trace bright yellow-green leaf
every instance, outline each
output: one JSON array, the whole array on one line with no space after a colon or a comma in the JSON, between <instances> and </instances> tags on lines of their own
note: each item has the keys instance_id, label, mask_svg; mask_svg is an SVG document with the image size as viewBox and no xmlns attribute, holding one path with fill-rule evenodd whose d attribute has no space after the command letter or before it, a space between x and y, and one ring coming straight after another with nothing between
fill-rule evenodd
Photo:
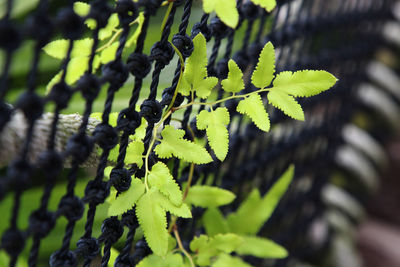
<instances>
[{"instance_id":1,"label":"bright yellow-green leaf","mask_svg":"<svg viewBox=\"0 0 400 267\"><path fill-rule=\"evenodd\" d=\"M110 206L108 210L108 216L115 216L120 215L129 210L133 207L140 197L144 194L145 190L145 186L141 180L136 178L133 178L130 186L128 190L118 195L118 197L114 199L115 198L110 198L109 200Z\"/></svg>"},{"instance_id":2,"label":"bright yellow-green leaf","mask_svg":"<svg viewBox=\"0 0 400 267\"><path fill-rule=\"evenodd\" d=\"M182 255L178 253L172 254L173 253L168 253L165 257L161 257L154 254L152 254L146 257L135 266L139 267L180 267L184 266Z\"/></svg>"},{"instance_id":3,"label":"bright yellow-green leaf","mask_svg":"<svg viewBox=\"0 0 400 267\"><path fill-rule=\"evenodd\" d=\"M176 216L184 218L192 218L192 215L190 210L188 206L184 203L182 203L178 206L173 203L165 196L159 192L158 193L153 196L157 199L157 200L160 206L167 211Z\"/></svg>"},{"instance_id":4,"label":"bright yellow-green leaf","mask_svg":"<svg viewBox=\"0 0 400 267\"><path fill-rule=\"evenodd\" d=\"M204 99L205 98L206 98L210 95L213 88L217 85L218 81L219 80L215 77L209 77L202 79L200 82L193 86L197 96Z\"/></svg>"},{"instance_id":5,"label":"bright yellow-green leaf","mask_svg":"<svg viewBox=\"0 0 400 267\"><path fill-rule=\"evenodd\" d=\"M204 186L196 185L190 187L186 200L186 202L192 204L196 206L205 207L216 207L229 204L235 199L235 195L231 192L227 190L221 188L209 186Z\"/></svg>"},{"instance_id":6,"label":"bright yellow-green leaf","mask_svg":"<svg viewBox=\"0 0 400 267\"><path fill-rule=\"evenodd\" d=\"M131 140L142 141L145 137L147 125L147 121L143 118L142 117L141 124L138 128L135 129L135 134L131 136L130 137Z\"/></svg>"},{"instance_id":7,"label":"bright yellow-green leaf","mask_svg":"<svg viewBox=\"0 0 400 267\"><path fill-rule=\"evenodd\" d=\"M294 166L290 166L266 194L260 199L260 195L257 189L253 190L235 213L231 213L228 217L227 220L231 231L238 234L251 235L258 233L261 228L270 217L278 204L283 195L287 190L293 178L294 172Z\"/></svg>"},{"instance_id":8,"label":"bright yellow-green leaf","mask_svg":"<svg viewBox=\"0 0 400 267\"><path fill-rule=\"evenodd\" d=\"M237 25L239 20L239 14L237 10L236 4L236 0L203 0L203 8L204 12L209 13L215 11L217 15L221 20L223 22L228 26L232 28L236 28Z\"/></svg>"},{"instance_id":9,"label":"bright yellow-green leaf","mask_svg":"<svg viewBox=\"0 0 400 267\"><path fill-rule=\"evenodd\" d=\"M207 77L207 57L206 40L203 35L200 33L193 39L194 49L190 57L186 61L185 67L182 79L180 84L178 90L181 94L186 96L190 95L192 91L196 92L197 96L201 98L206 98L210 95L211 91L216 85L218 83L218 79L214 77Z\"/></svg>"},{"instance_id":10,"label":"bright yellow-green leaf","mask_svg":"<svg viewBox=\"0 0 400 267\"><path fill-rule=\"evenodd\" d=\"M282 258L287 258L288 254L287 250L283 247L276 243L271 240L254 236L242 236L243 243L235 251L240 255L249 255L261 258L275 258L273 259Z\"/></svg>"},{"instance_id":11,"label":"bright yellow-green leaf","mask_svg":"<svg viewBox=\"0 0 400 267\"><path fill-rule=\"evenodd\" d=\"M200 235L200 236L197 237L197 236L194 237L190 244L190 248L192 252L196 252L208 246L208 240L209 240L208 236L204 235Z\"/></svg>"},{"instance_id":12,"label":"bright yellow-green leaf","mask_svg":"<svg viewBox=\"0 0 400 267\"><path fill-rule=\"evenodd\" d=\"M65 39L60 39L51 42L47 44L47 45L43 47L44 52L50 56L58 59L62 59L66 57L70 41ZM81 57L86 57L90 55L92 50L93 43L93 39L89 38L74 41L73 48L71 52L71 57L73 58L78 57L83 58Z\"/></svg>"},{"instance_id":13,"label":"bright yellow-green leaf","mask_svg":"<svg viewBox=\"0 0 400 267\"><path fill-rule=\"evenodd\" d=\"M228 63L228 67L229 71L228 73L228 77L221 82L222 88L227 92L236 93L244 89L245 86L243 80L243 74L241 70L236 63L236 62L231 59L230 59Z\"/></svg>"},{"instance_id":14,"label":"bright yellow-green leaf","mask_svg":"<svg viewBox=\"0 0 400 267\"><path fill-rule=\"evenodd\" d=\"M325 71L301 70L303 71L291 72L282 72L277 75L273 83L273 91L277 90L282 91L290 95L297 97L307 97L316 95L331 88L337 81L336 77L329 73Z\"/></svg>"},{"instance_id":15,"label":"bright yellow-green leaf","mask_svg":"<svg viewBox=\"0 0 400 267\"><path fill-rule=\"evenodd\" d=\"M140 12L138 16L135 20L134 23L137 23L137 27L136 29L130 38L127 40L126 47L129 47L135 44L136 44L138 38L140 34L141 33L145 18L144 16L144 12Z\"/></svg>"},{"instance_id":16,"label":"bright yellow-green leaf","mask_svg":"<svg viewBox=\"0 0 400 267\"><path fill-rule=\"evenodd\" d=\"M73 7L75 13L82 17L87 16L89 14L90 10L90 5L86 3L82 2L74 2Z\"/></svg>"},{"instance_id":17,"label":"bright yellow-green leaf","mask_svg":"<svg viewBox=\"0 0 400 267\"><path fill-rule=\"evenodd\" d=\"M139 168L143 165L143 159L144 145L142 141L133 141L128 144L128 145L125 158L125 163L128 164L137 164Z\"/></svg>"},{"instance_id":18,"label":"bright yellow-green leaf","mask_svg":"<svg viewBox=\"0 0 400 267\"><path fill-rule=\"evenodd\" d=\"M250 118L258 128L266 132L270 131L270 123L268 114L265 109L264 105L261 98L259 94L253 94L240 101L237 107L237 110L239 113L248 115Z\"/></svg>"},{"instance_id":19,"label":"bright yellow-green leaf","mask_svg":"<svg viewBox=\"0 0 400 267\"><path fill-rule=\"evenodd\" d=\"M209 208L203 215L202 219L203 223L205 229L207 234L212 237L218 234L224 234L229 232L229 227L226 220L221 212L218 208Z\"/></svg>"},{"instance_id":20,"label":"bright yellow-green leaf","mask_svg":"<svg viewBox=\"0 0 400 267\"><path fill-rule=\"evenodd\" d=\"M163 138L160 143L155 149L155 153L161 158L169 158L173 156L186 161L191 162L198 164L203 164L208 163L212 161L211 157L205 148L195 143L185 139L183 139L184 134L185 134L184 130L176 129L169 125L166 125L161 134Z\"/></svg>"},{"instance_id":21,"label":"bright yellow-green leaf","mask_svg":"<svg viewBox=\"0 0 400 267\"><path fill-rule=\"evenodd\" d=\"M228 254L220 254L217 259L211 266L212 267L233 267L231 266L240 267L251 267L253 266L243 261L241 258L232 256Z\"/></svg>"},{"instance_id":22,"label":"bright yellow-green leaf","mask_svg":"<svg viewBox=\"0 0 400 267\"><path fill-rule=\"evenodd\" d=\"M266 11L271 12L276 6L276 0L251 0L254 4L259 5L265 9Z\"/></svg>"},{"instance_id":23,"label":"bright yellow-green leaf","mask_svg":"<svg viewBox=\"0 0 400 267\"><path fill-rule=\"evenodd\" d=\"M218 250L226 253L230 253L234 251L243 244L243 238L238 235L232 233L228 233L226 234L218 234L212 238L210 242L209 241L209 246L210 246Z\"/></svg>"},{"instance_id":24,"label":"bright yellow-green leaf","mask_svg":"<svg viewBox=\"0 0 400 267\"><path fill-rule=\"evenodd\" d=\"M67 84L74 84L88 69L89 57L74 57L76 58L72 58L68 65L67 70L67 72L65 80ZM100 65L99 57L96 55L93 62L93 71L96 71Z\"/></svg>"},{"instance_id":25,"label":"bright yellow-green leaf","mask_svg":"<svg viewBox=\"0 0 400 267\"><path fill-rule=\"evenodd\" d=\"M268 100L270 104L284 112L286 115L294 119L304 121L304 113L301 106L294 98L294 97L281 90L272 89L268 94Z\"/></svg>"},{"instance_id":26,"label":"bright yellow-green leaf","mask_svg":"<svg viewBox=\"0 0 400 267\"><path fill-rule=\"evenodd\" d=\"M151 187L155 187L173 203L174 205L179 206L182 204L182 194L181 190L170 173L168 166L161 162L157 162L152 168L148 176L148 181Z\"/></svg>"},{"instance_id":27,"label":"bright yellow-green leaf","mask_svg":"<svg viewBox=\"0 0 400 267\"><path fill-rule=\"evenodd\" d=\"M271 42L268 42L261 51L256 68L253 73L251 79L253 84L257 87L262 89L270 85L273 78L274 78L275 68L275 51L273 46Z\"/></svg>"},{"instance_id":28,"label":"bright yellow-green leaf","mask_svg":"<svg viewBox=\"0 0 400 267\"><path fill-rule=\"evenodd\" d=\"M101 63L106 64L115 59L116 58L116 54L119 44L118 40L111 45L103 50L100 55L100 57Z\"/></svg>"},{"instance_id":29,"label":"bright yellow-green leaf","mask_svg":"<svg viewBox=\"0 0 400 267\"><path fill-rule=\"evenodd\" d=\"M263 216L262 212L259 212L259 208L262 201L260 194L258 189L253 189L246 199L242 202L240 206L235 213L228 214L227 221L230 230L234 233L242 234L243 233L256 233L259 228L259 222L263 220L264 216Z\"/></svg>"},{"instance_id":30,"label":"bright yellow-green leaf","mask_svg":"<svg viewBox=\"0 0 400 267\"><path fill-rule=\"evenodd\" d=\"M141 197L137 203L136 211L136 215L138 219L140 226L143 230L145 238L147 242L153 253L159 256L165 256L167 252L168 244L168 233L167 228L166 212L159 204L157 200L158 199L153 196L159 192L155 189L150 189L150 191L146 193Z\"/></svg>"},{"instance_id":31,"label":"bright yellow-green leaf","mask_svg":"<svg viewBox=\"0 0 400 267\"><path fill-rule=\"evenodd\" d=\"M230 118L228 110L225 107L221 108L221 107L211 111L204 110L200 112L197 116L197 125L198 129L202 130L206 129L208 141L210 145L218 159L222 161L224 160L227 154L229 145L229 133L226 127L230 122Z\"/></svg>"},{"instance_id":32,"label":"bright yellow-green leaf","mask_svg":"<svg viewBox=\"0 0 400 267\"><path fill-rule=\"evenodd\" d=\"M204 235L200 235L199 237L195 237L190 244L190 249L197 254L197 264L201 266L210 266L210 260L212 257L226 253L231 253L241 245L243 241L241 237L234 234L229 233L227 234L219 234L212 238Z\"/></svg>"},{"instance_id":33,"label":"bright yellow-green leaf","mask_svg":"<svg viewBox=\"0 0 400 267\"><path fill-rule=\"evenodd\" d=\"M117 13L113 13L109 18L106 27L100 29L99 34L99 39L102 40L103 40L109 37L113 34L113 30L119 25L119 20L118 15Z\"/></svg>"}]
</instances>

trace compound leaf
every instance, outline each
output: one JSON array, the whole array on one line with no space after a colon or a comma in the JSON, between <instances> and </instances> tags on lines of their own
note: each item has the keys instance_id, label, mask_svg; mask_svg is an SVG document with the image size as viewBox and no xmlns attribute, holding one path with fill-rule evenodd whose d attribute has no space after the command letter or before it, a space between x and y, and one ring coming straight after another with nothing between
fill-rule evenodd
<instances>
[{"instance_id":1,"label":"compound leaf","mask_svg":"<svg viewBox=\"0 0 400 267\"><path fill-rule=\"evenodd\" d=\"M271 240L254 236L242 236L243 243L235 250L239 255L249 255L261 258L273 258L275 259L280 258L284 258L288 256L287 250L283 247L276 243Z\"/></svg>"},{"instance_id":2,"label":"compound leaf","mask_svg":"<svg viewBox=\"0 0 400 267\"><path fill-rule=\"evenodd\" d=\"M241 258L232 256L224 253L225 254L220 254L216 260L211 266L212 267L233 267L231 266L240 267L251 267L253 266L243 261Z\"/></svg>"},{"instance_id":3,"label":"compound leaf","mask_svg":"<svg viewBox=\"0 0 400 267\"><path fill-rule=\"evenodd\" d=\"M308 97L316 95L331 88L337 81L336 77L325 71L305 70L294 72L287 71L279 73L273 83L274 91L279 90L296 97Z\"/></svg>"},{"instance_id":4,"label":"compound leaf","mask_svg":"<svg viewBox=\"0 0 400 267\"><path fill-rule=\"evenodd\" d=\"M226 127L229 124L230 118L228 110L224 106L223 108L219 107L214 112L213 110L209 111L205 110L201 111L197 116L197 125L198 129L202 130L206 129L207 137L209 143L215 154L219 160L223 161L227 155L229 144L229 133Z\"/></svg>"},{"instance_id":5,"label":"compound leaf","mask_svg":"<svg viewBox=\"0 0 400 267\"><path fill-rule=\"evenodd\" d=\"M301 106L294 98L294 97L281 90L272 89L268 94L268 100L270 104L279 109L288 116L294 119L304 121L304 113Z\"/></svg>"},{"instance_id":6,"label":"compound leaf","mask_svg":"<svg viewBox=\"0 0 400 267\"><path fill-rule=\"evenodd\" d=\"M218 234L222 234L230 232L229 231L229 227L226 220L221 212L218 208L209 208L203 215L202 220L207 234L212 237Z\"/></svg>"},{"instance_id":7,"label":"compound leaf","mask_svg":"<svg viewBox=\"0 0 400 267\"><path fill-rule=\"evenodd\" d=\"M136 178L133 178L130 186L128 190L120 194L117 198L113 199L111 198L109 202L110 206L108 210L108 216L115 216L120 215L129 210L133 207L140 197L144 194L145 190L145 186L141 180Z\"/></svg>"},{"instance_id":8,"label":"compound leaf","mask_svg":"<svg viewBox=\"0 0 400 267\"><path fill-rule=\"evenodd\" d=\"M157 162L152 168L148 176L148 181L151 186L156 188L171 201L174 205L179 206L182 204L182 193L178 185L170 173L168 166L161 162Z\"/></svg>"},{"instance_id":9,"label":"compound leaf","mask_svg":"<svg viewBox=\"0 0 400 267\"><path fill-rule=\"evenodd\" d=\"M230 59L228 63L228 67L229 71L228 73L228 77L221 82L222 88L227 92L236 93L244 89L243 74L241 70L236 63L236 62L231 59Z\"/></svg>"},{"instance_id":10,"label":"compound leaf","mask_svg":"<svg viewBox=\"0 0 400 267\"><path fill-rule=\"evenodd\" d=\"M169 158L173 156L186 161L198 164L203 164L208 163L212 161L211 157L205 148L195 143L185 139L183 139L184 134L185 134L184 130L176 129L169 125L166 125L161 134L163 138L160 143L155 149L155 153L161 158Z\"/></svg>"},{"instance_id":11,"label":"compound leaf","mask_svg":"<svg viewBox=\"0 0 400 267\"><path fill-rule=\"evenodd\" d=\"M276 7L276 0L251 0L253 3L262 7L267 11L270 12Z\"/></svg>"},{"instance_id":12,"label":"compound leaf","mask_svg":"<svg viewBox=\"0 0 400 267\"><path fill-rule=\"evenodd\" d=\"M159 256L165 256L167 252L168 244L168 233L167 228L166 211L158 204L157 198L153 197L159 192L155 189L150 189L150 191L142 196L139 200L137 204L136 211L136 215L138 219L141 228L142 228L146 240L153 253Z\"/></svg>"},{"instance_id":13,"label":"compound leaf","mask_svg":"<svg viewBox=\"0 0 400 267\"><path fill-rule=\"evenodd\" d=\"M237 107L237 111L242 114L247 114L250 118L255 124L258 128L266 132L270 131L270 123L268 114L266 111L260 95L258 94L253 94L240 101Z\"/></svg>"},{"instance_id":14,"label":"compound leaf","mask_svg":"<svg viewBox=\"0 0 400 267\"><path fill-rule=\"evenodd\" d=\"M187 202L196 206L205 207L216 207L228 204L234 200L235 196L233 193L227 190L216 187L208 186L202 186L196 185L191 187L190 188L186 200Z\"/></svg>"},{"instance_id":15,"label":"compound leaf","mask_svg":"<svg viewBox=\"0 0 400 267\"><path fill-rule=\"evenodd\" d=\"M257 65L252 75L251 79L253 84L257 87L262 89L270 85L273 78L274 78L275 68L275 53L274 48L271 42L268 42L264 47L260 53Z\"/></svg>"}]
</instances>

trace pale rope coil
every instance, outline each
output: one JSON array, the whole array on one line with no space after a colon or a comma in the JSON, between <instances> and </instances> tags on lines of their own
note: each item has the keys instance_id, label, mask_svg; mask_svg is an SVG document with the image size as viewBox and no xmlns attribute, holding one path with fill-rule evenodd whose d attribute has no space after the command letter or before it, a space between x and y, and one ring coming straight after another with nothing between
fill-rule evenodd
<instances>
[{"instance_id":1,"label":"pale rope coil","mask_svg":"<svg viewBox=\"0 0 400 267\"><path fill-rule=\"evenodd\" d=\"M28 128L28 124L22 112L16 110L0 134L0 167L8 166L7 165L19 156L26 139L26 133ZM54 113L44 113L35 123L32 140L29 145L28 160L32 163L36 163L39 155L46 150L53 120ZM77 132L82 121L82 116L78 114L70 114L66 115L60 114L57 126L57 132L55 138L55 149L59 152L65 151L66 143L71 136ZM99 146L95 146L93 151L89 157L80 167L92 167L97 165L99 157L96 152ZM90 137L94 129L100 121L90 117L89 120L86 132ZM70 158L67 158L64 162L64 167L70 167Z\"/></svg>"}]
</instances>

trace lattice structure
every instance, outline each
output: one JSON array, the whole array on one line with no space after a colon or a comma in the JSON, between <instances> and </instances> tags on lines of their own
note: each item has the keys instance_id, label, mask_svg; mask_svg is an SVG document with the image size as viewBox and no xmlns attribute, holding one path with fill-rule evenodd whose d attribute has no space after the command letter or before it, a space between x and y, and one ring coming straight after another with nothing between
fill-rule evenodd
<instances>
[{"instance_id":1,"label":"lattice structure","mask_svg":"<svg viewBox=\"0 0 400 267\"><path fill-rule=\"evenodd\" d=\"M277 9L269 13L245 0L237 0L240 18L237 30L230 29L212 14L203 14L199 21L191 16L191 11L200 4L192 0L174 0L159 39L148 52L145 45L153 34L148 27L165 8L159 0L121 1L92 0L89 16L98 23L92 31L84 33L83 19L73 12L73 1L67 1L62 5L43 0L23 20L12 17L13 0L7 0L4 17L0 21L0 46L4 54L0 82L1 165L5 166L0 179L0 205L5 206L9 214L2 230L0 251L10 258L9 266L18 266L17 260L24 257L30 266L70 266L108 266L111 250L114 246L120 252L114 266L133 266L151 252L143 240L133 240L138 226L134 212L128 212L122 218L99 215L99 209L113 187L122 192L129 188L131 175L144 175L137 166L125 166L124 161L130 136L134 134L143 116L147 121L145 148L149 144L154 124L160 120L162 110L170 104L179 79L181 66L170 43L174 44L186 59L193 49L192 39L199 31L206 37L210 50L208 72L222 80L227 76L227 61L232 57L247 76L252 73L262 46L270 40L278 51L277 70L323 69L333 73L340 80L333 90L300 102L306 111L306 122L297 123L287 119L279 110L270 110L272 131L264 134L235 111L237 102L229 101L226 105L233 120L228 127L231 139L227 161L195 166L194 182L212 177L213 184L232 191L238 196L234 203L222 209L225 214L234 209L253 187L258 187L264 194L291 163L297 167L295 180L271 219L263 228L262 233L287 248L290 254L285 260L267 261L251 258L246 260L256 266L294 266L302 262L318 265L328 261L337 228L327 217L328 210L334 209L344 217L348 216L346 208L329 202L330 193L338 189L331 184L333 171L346 168L348 152L344 145L349 143L345 130L355 130L350 125L356 114L379 114L367 94L372 91L395 97L398 92L360 86L366 83L375 83L369 74L369 64L382 49L396 47L382 34L386 23L395 19L392 13L395 0L314 0L278 1ZM37 89L42 82L40 67L43 46L59 36L70 40L67 55L59 68L65 72L47 95ZM115 60L93 72L95 53L100 43L99 33L112 13L118 13L122 28ZM88 34L94 40L89 57L89 69L77 83L68 86L65 81L75 39L79 39ZM10 73L18 47L29 40L34 42L31 61L23 92L19 90L16 102L9 102L8 97L15 90ZM361 204L368 189L374 187L374 178L363 180L349 171L346 175L346 196ZM193 220L177 220L184 244L204 231L199 223L204 209L192 209ZM119 111L117 128L108 125L115 95L120 88L132 91L127 107ZM138 11L144 11L144 24L134 49L130 49L127 58L122 54L132 27L128 25L138 16ZM190 108L172 118L181 120L179 126L186 131L190 125L199 137L205 133L196 129L194 118L198 111ZM25 196L33 188L40 199L23 224L21 219ZM77 94L82 94L84 101L82 115L63 115L63 111ZM107 91L100 122L90 118L93 104L101 91ZM104 175L110 150L117 143L121 146L111 179ZM174 175L181 184L188 179L189 168L182 168L179 160L170 161ZM58 239L48 255L41 250L60 224L66 227L56 235ZM174 75L162 76L164 68L177 63ZM83 181L85 185L84 194L79 196L77 186ZM167 80L168 88L160 87L160 77ZM186 99L179 95L174 105L181 105ZM82 178L82 169L91 173L89 178ZM245 93L255 89L247 84ZM100 156L92 151L102 147ZM52 201L57 201L55 209L51 208ZM362 145L357 153L364 155ZM65 191L54 191L61 185ZM224 95L219 88L218 99Z\"/></svg>"}]
</instances>

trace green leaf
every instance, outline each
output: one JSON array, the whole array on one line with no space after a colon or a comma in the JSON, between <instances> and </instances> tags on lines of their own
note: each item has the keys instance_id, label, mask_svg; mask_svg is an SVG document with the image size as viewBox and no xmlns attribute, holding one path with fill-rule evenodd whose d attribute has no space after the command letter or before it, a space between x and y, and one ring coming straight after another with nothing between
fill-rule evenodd
<instances>
[{"instance_id":1,"label":"green leaf","mask_svg":"<svg viewBox=\"0 0 400 267\"><path fill-rule=\"evenodd\" d=\"M249 255L261 258L275 258L273 259L282 258L287 258L288 254L287 250L283 247L276 243L271 240L254 236L242 236L243 243L239 247L236 251L239 255Z\"/></svg>"},{"instance_id":2,"label":"green leaf","mask_svg":"<svg viewBox=\"0 0 400 267\"><path fill-rule=\"evenodd\" d=\"M209 111L205 110L201 111L197 116L197 125L198 129L202 130L206 129L207 137L209 143L215 154L219 160L223 161L228 153L229 141L229 133L226 127L229 124L230 118L228 110L224 106L223 108L219 107L214 112L213 110Z\"/></svg>"},{"instance_id":3,"label":"green leaf","mask_svg":"<svg viewBox=\"0 0 400 267\"><path fill-rule=\"evenodd\" d=\"M236 93L244 89L245 86L243 80L243 74L241 70L236 63L236 62L231 59L230 59L228 63L228 67L229 71L228 73L228 77L221 82L222 88L227 92Z\"/></svg>"},{"instance_id":4,"label":"green leaf","mask_svg":"<svg viewBox=\"0 0 400 267\"><path fill-rule=\"evenodd\" d=\"M230 232L228 224L220 210L217 208L209 208L203 215L202 220L207 234L212 237L218 234L224 234Z\"/></svg>"},{"instance_id":5,"label":"green leaf","mask_svg":"<svg viewBox=\"0 0 400 267\"><path fill-rule=\"evenodd\" d=\"M206 266L210 265L210 259L213 257L218 255L222 253L231 253L241 245L243 241L241 237L234 234L229 233L227 234L217 234L214 238L210 238L205 235L200 235L199 237L195 237L190 244L190 249L197 254L197 264L201 266Z\"/></svg>"},{"instance_id":6,"label":"green leaf","mask_svg":"<svg viewBox=\"0 0 400 267\"><path fill-rule=\"evenodd\" d=\"M135 266L139 267L179 267L184 266L182 255L178 253L172 254L173 253L168 253L165 257L161 257L157 255L153 254L150 255L146 257Z\"/></svg>"},{"instance_id":7,"label":"green leaf","mask_svg":"<svg viewBox=\"0 0 400 267\"><path fill-rule=\"evenodd\" d=\"M274 78L275 68L275 51L273 46L271 42L268 42L261 51L256 68L253 73L251 79L253 84L257 87L262 89L270 85L273 78Z\"/></svg>"},{"instance_id":8,"label":"green leaf","mask_svg":"<svg viewBox=\"0 0 400 267\"><path fill-rule=\"evenodd\" d=\"M204 235L197 236L196 235L192 241L191 240L190 247L191 251L196 252L208 246L208 240L209 240L208 236Z\"/></svg>"},{"instance_id":9,"label":"green leaf","mask_svg":"<svg viewBox=\"0 0 400 267\"><path fill-rule=\"evenodd\" d=\"M1 251L0 252L0 266L10 266L10 256L3 250ZM26 261L23 257L20 256L17 261L17 262L16 266L21 267L28 267L28 265Z\"/></svg>"},{"instance_id":10,"label":"green leaf","mask_svg":"<svg viewBox=\"0 0 400 267\"><path fill-rule=\"evenodd\" d=\"M155 149L155 153L161 158L169 158L173 156L186 161L191 162L198 164L203 164L208 163L212 161L211 157L205 148L188 140L183 139L184 134L185 134L184 130L176 129L169 125L166 125L161 134L163 138L160 143Z\"/></svg>"},{"instance_id":11,"label":"green leaf","mask_svg":"<svg viewBox=\"0 0 400 267\"><path fill-rule=\"evenodd\" d=\"M116 58L116 54L119 44L118 40L117 42L115 42L108 47L103 50L100 55L100 59L101 63L106 64L115 59Z\"/></svg>"},{"instance_id":12,"label":"green leaf","mask_svg":"<svg viewBox=\"0 0 400 267\"><path fill-rule=\"evenodd\" d=\"M140 226L143 230L145 238L149 246L154 253L159 256L165 256L167 252L168 244L168 236L166 214L165 210L160 206L157 200L158 199L153 196L159 192L155 189L150 189L150 191L143 195L139 200L137 204L136 211L136 215L138 219Z\"/></svg>"},{"instance_id":13,"label":"green leaf","mask_svg":"<svg viewBox=\"0 0 400 267\"><path fill-rule=\"evenodd\" d=\"M133 163L137 164L140 169L143 164L143 159L144 145L142 141L133 141L129 143L126 152L125 163L128 164L133 164Z\"/></svg>"},{"instance_id":14,"label":"green leaf","mask_svg":"<svg viewBox=\"0 0 400 267\"><path fill-rule=\"evenodd\" d=\"M195 185L195 186L190 187L186 200L187 202L196 206L205 207L216 207L229 204L235 199L235 195L231 192L227 190L216 187Z\"/></svg>"},{"instance_id":15,"label":"green leaf","mask_svg":"<svg viewBox=\"0 0 400 267\"><path fill-rule=\"evenodd\" d=\"M238 235L232 233L229 233L225 234L218 234L212 238L210 242L209 241L209 246L218 250L226 253L230 253L234 251L239 247L242 245L243 241L242 237Z\"/></svg>"},{"instance_id":16,"label":"green leaf","mask_svg":"<svg viewBox=\"0 0 400 267\"><path fill-rule=\"evenodd\" d=\"M141 124L138 128L136 128L134 135L131 135L130 138L131 140L138 141L143 141L143 140L145 137L147 125L147 121L143 118L142 117Z\"/></svg>"},{"instance_id":17,"label":"green leaf","mask_svg":"<svg viewBox=\"0 0 400 267\"><path fill-rule=\"evenodd\" d=\"M265 9L266 11L271 12L276 6L276 0L251 0L254 4L259 5Z\"/></svg>"},{"instance_id":18,"label":"green leaf","mask_svg":"<svg viewBox=\"0 0 400 267\"><path fill-rule=\"evenodd\" d=\"M66 77L65 80L67 84L72 84L79 80L79 79L88 69L89 57L73 57L68 64ZM93 72L95 72L99 66L100 64L99 57L96 55L93 62Z\"/></svg>"},{"instance_id":19,"label":"green leaf","mask_svg":"<svg viewBox=\"0 0 400 267\"><path fill-rule=\"evenodd\" d=\"M331 88L337 81L336 77L329 73L325 71L303 70L292 73L293 72L283 72L279 73L273 83L273 91L278 90L286 93L293 96L298 97L308 97L316 95Z\"/></svg>"},{"instance_id":20,"label":"green leaf","mask_svg":"<svg viewBox=\"0 0 400 267\"><path fill-rule=\"evenodd\" d=\"M179 206L174 204L165 196L158 192L154 197L158 199L157 200L160 206L167 211L176 216L184 218L192 218L192 216L191 212L189 208L185 203L181 203Z\"/></svg>"},{"instance_id":21,"label":"green leaf","mask_svg":"<svg viewBox=\"0 0 400 267\"><path fill-rule=\"evenodd\" d=\"M285 92L278 90L272 89L267 95L269 103L271 104L282 111L288 116L294 119L304 121L304 113L300 104L295 100L293 96L289 95Z\"/></svg>"},{"instance_id":22,"label":"green leaf","mask_svg":"<svg viewBox=\"0 0 400 267\"><path fill-rule=\"evenodd\" d=\"M242 114L247 114L250 118L255 124L258 128L266 132L270 131L270 122L268 114L266 111L260 95L258 94L253 94L240 101L237 107L237 111Z\"/></svg>"},{"instance_id":23,"label":"green leaf","mask_svg":"<svg viewBox=\"0 0 400 267\"><path fill-rule=\"evenodd\" d=\"M294 172L294 167L292 164L284 173L266 194L265 194L261 200L258 190L254 189L236 212L229 215L227 219L230 230L238 234L255 235L270 217L278 204L283 195L287 190L293 178Z\"/></svg>"},{"instance_id":24,"label":"green leaf","mask_svg":"<svg viewBox=\"0 0 400 267\"><path fill-rule=\"evenodd\" d=\"M74 2L73 7L74 12L79 15L79 16L84 17L88 15L90 11L90 5L86 3L82 2Z\"/></svg>"},{"instance_id":25,"label":"green leaf","mask_svg":"<svg viewBox=\"0 0 400 267\"><path fill-rule=\"evenodd\" d=\"M210 95L211 91L216 85L218 83L218 79L214 77L207 77L207 57L206 40L200 32L193 40L194 49L190 57L187 58L185 67L182 79L180 84L178 90L181 94L186 96L190 95L192 91L195 91L197 95L202 98L206 98Z\"/></svg>"},{"instance_id":26,"label":"green leaf","mask_svg":"<svg viewBox=\"0 0 400 267\"><path fill-rule=\"evenodd\" d=\"M130 38L127 40L126 47L129 47L135 44L136 44L138 38L142 30L145 19L143 10L142 12L140 12L138 16L135 20L134 23L137 23L137 27L136 29Z\"/></svg>"},{"instance_id":27,"label":"green leaf","mask_svg":"<svg viewBox=\"0 0 400 267\"><path fill-rule=\"evenodd\" d=\"M148 181L150 186L155 187L173 203L174 205L179 206L182 204L182 194L181 190L179 186L175 181L168 168L165 164L161 162L157 162L152 168L148 176Z\"/></svg>"},{"instance_id":28,"label":"green leaf","mask_svg":"<svg viewBox=\"0 0 400 267\"><path fill-rule=\"evenodd\" d=\"M241 258L232 256L228 254L221 254L217 259L211 266L212 267L233 267L231 266L240 267L250 267L253 266L243 261Z\"/></svg>"},{"instance_id":29,"label":"green leaf","mask_svg":"<svg viewBox=\"0 0 400 267\"><path fill-rule=\"evenodd\" d=\"M208 97L211 93L212 89L217 85L218 81L219 80L215 77L207 77L198 82L195 86L194 84L194 89L196 93L197 96L204 99Z\"/></svg>"},{"instance_id":30,"label":"green leaf","mask_svg":"<svg viewBox=\"0 0 400 267\"><path fill-rule=\"evenodd\" d=\"M110 206L108 210L108 216L115 216L120 215L129 210L133 207L140 197L144 194L145 190L145 186L141 180L136 178L133 178L131 184L131 185L128 190L122 193L116 198L115 199L111 198L109 202Z\"/></svg>"},{"instance_id":31,"label":"green leaf","mask_svg":"<svg viewBox=\"0 0 400 267\"><path fill-rule=\"evenodd\" d=\"M99 34L99 39L102 40L103 40L109 37L113 34L113 32L119 24L119 20L118 15L117 13L113 13L109 18L106 27L100 29Z\"/></svg>"},{"instance_id":32,"label":"green leaf","mask_svg":"<svg viewBox=\"0 0 400 267\"><path fill-rule=\"evenodd\" d=\"M111 247L110 250L110 256L108 264L108 267L114 267L114 263L119 255L121 253L118 250L113 247ZM104 245L102 250L103 252L104 250Z\"/></svg>"},{"instance_id":33,"label":"green leaf","mask_svg":"<svg viewBox=\"0 0 400 267\"><path fill-rule=\"evenodd\" d=\"M235 0L218 0L220 1L212 0L203 0L203 8L204 12L209 13L215 11L217 15L221 20L225 24L230 27L235 29L237 25L239 20L239 13L238 13Z\"/></svg>"},{"instance_id":34,"label":"green leaf","mask_svg":"<svg viewBox=\"0 0 400 267\"><path fill-rule=\"evenodd\" d=\"M228 214L227 221L230 230L234 233L242 234L247 233L257 233L259 226L261 220L262 222L264 217L260 211L260 205L262 201L258 189L253 189L246 199L242 202L240 206L235 213Z\"/></svg>"},{"instance_id":35,"label":"green leaf","mask_svg":"<svg viewBox=\"0 0 400 267\"><path fill-rule=\"evenodd\" d=\"M70 41L65 39L60 39L51 42L47 44L47 45L43 47L44 52L50 56L59 59L63 59L66 57ZM86 57L90 55L92 50L93 43L93 39L89 38L74 41L73 48L71 52L71 58L80 57Z\"/></svg>"}]
</instances>

